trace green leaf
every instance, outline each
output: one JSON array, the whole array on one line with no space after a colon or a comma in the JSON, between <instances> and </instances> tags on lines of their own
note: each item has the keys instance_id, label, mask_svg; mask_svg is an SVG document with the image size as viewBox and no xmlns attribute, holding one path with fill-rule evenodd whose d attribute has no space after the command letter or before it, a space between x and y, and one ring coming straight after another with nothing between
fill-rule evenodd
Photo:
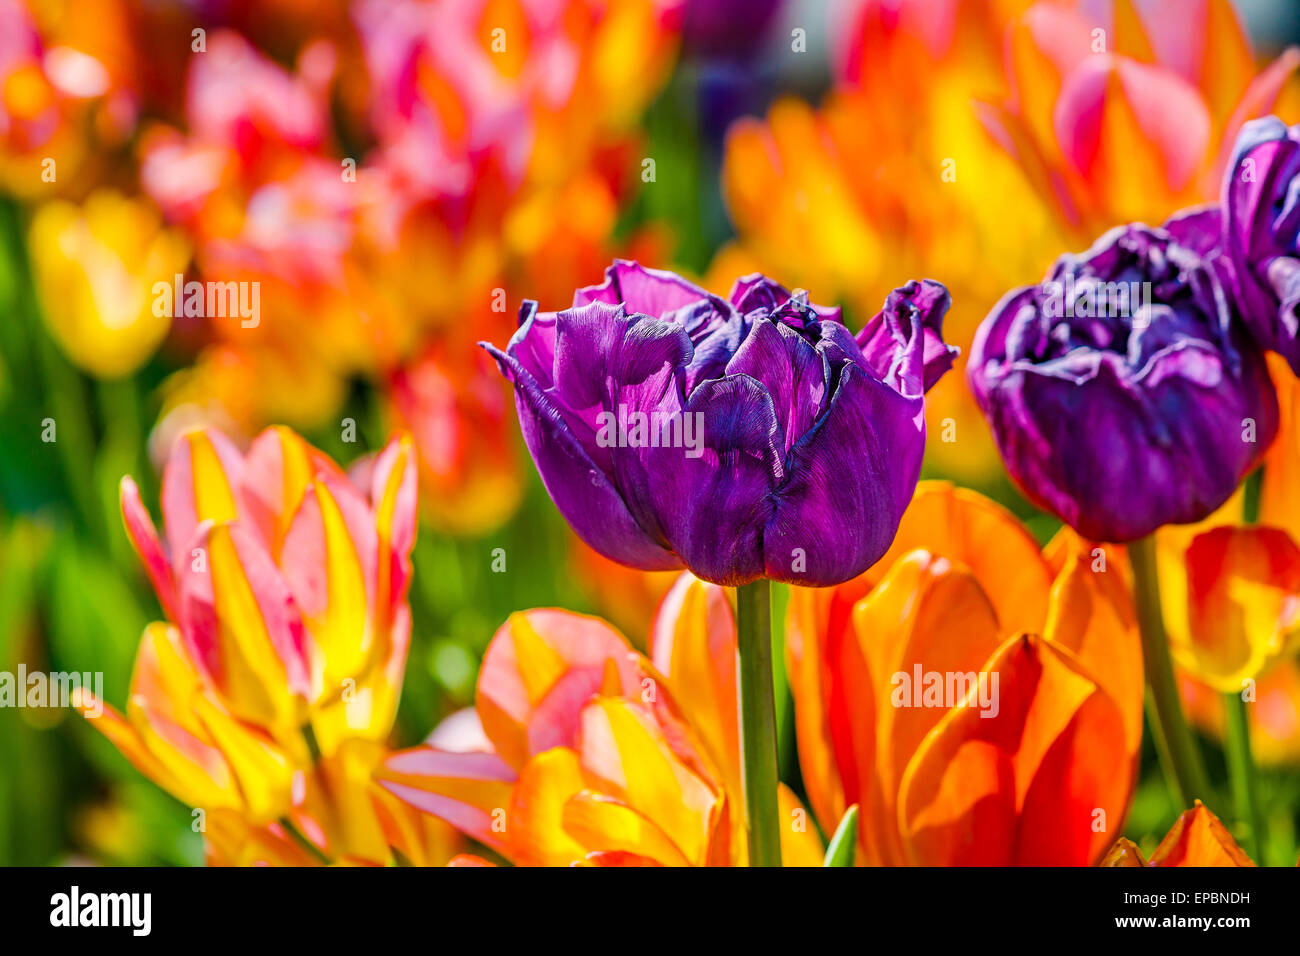
<instances>
[{"instance_id":1,"label":"green leaf","mask_svg":"<svg viewBox=\"0 0 1300 956\"><path fill-rule=\"evenodd\" d=\"M850 867L854 865L855 852L858 830L859 806L855 804L848 808L840 822L827 848L824 863L824 867Z\"/></svg>"}]
</instances>

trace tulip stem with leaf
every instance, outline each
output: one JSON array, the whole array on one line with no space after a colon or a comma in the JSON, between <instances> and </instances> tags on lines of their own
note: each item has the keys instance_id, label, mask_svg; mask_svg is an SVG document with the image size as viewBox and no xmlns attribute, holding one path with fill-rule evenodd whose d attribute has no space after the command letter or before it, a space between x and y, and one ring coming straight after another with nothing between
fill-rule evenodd
<instances>
[{"instance_id":1,"label":"tulip stem with leaf","mask_svg":"<svg viewBox=\"0 0 1300 956\"><path fill-rule=\"evenodd\" d=\"M1257 861L1262 861L1263 828L1258 796L1254 785L1255 769L1251 745L1246 702L1240 693L1232 692L1224 695L1227 728L1225 748L1232 791L1238 817L1248 825L1246 848L1250 856Z\"/></svg>"},{"instance_id":2,"label":"tulip stem with leaf","mask_svg":"<svg viewBox=\"0 0 1300 956\"><path fill-rule=\"evenodd\" d=\"M1175 680L1167 635L1161 610L1160 593L1154 538L1149 536L1130 543L1128 549L1132 568L1144 667L1148 689L1147 710L1158 752L1177 806L1190 806L1193 801L1209 796L1206 774L1199 750L1183 713Z\"/></svg>"},{"instance_id":3,"label":"tulip stem with leaf","mask_svg":"<svg viewBox=\"0 0 1300 956\"><path fill-rule=\"evenodd\" d=\"M761 578L736 588L739 669L738 678L742 762L746 805L749 860L751 866L781 866L778 796L778 755L774 695L770 611L770 581Z\"/></svg>"}]
</instances>

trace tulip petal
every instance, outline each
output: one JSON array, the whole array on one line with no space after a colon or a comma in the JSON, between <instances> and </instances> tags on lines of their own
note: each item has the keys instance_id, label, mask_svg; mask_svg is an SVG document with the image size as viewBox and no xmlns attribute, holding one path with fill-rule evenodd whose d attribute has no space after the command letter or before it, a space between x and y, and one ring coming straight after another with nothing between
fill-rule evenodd
<instances>
[{"instance_id":1,"label":"tulip petal","mask_svg":"<svg viewBox=\"0 0 1300 956\"><path fill-rule=\"evenodd\" d=\"M581 865L595 867L662 867L662 863L649 857L621 851L594 851L586 855Z\"/></svg>"},{"instance_id":2,"label":"tulip petal","mask_svg":"<svg viewBox=\"0 0 1300 956\"><path fill-rule=\"evenodd\" d=\"M554 401L517 359L484 342L484 348L497 359L503 371L516 385L516 404L523 436L547 491L571 526L585 542L609 559L645 570L680 569L681 560L652 539L637 523L606 472L595 463L584 444L575 435Z\"/></svg>"},{"instance_id":3,"label":"tulip petal","mask_svg":"<svg viewBox=\"0 0 1300 956\"><path fill-rule=\"evenodd\" d=\"M316 675L328 698L343 692L346 680L355 680L388 656L389 642L376 629L379 622L373 612L378 551L377 531L365 502L350 484L320 476L306 491L285 537L280 568L319 652L321 674Z\"/></svg>"},{"instance_id":4,"label":"tulip petal","mask_svg":"<svg viewBox=\"0 0 1300 956\"><path fill-rule=\"evenodd\" d=\"M1251 867L1256 865L1235 842L1229 832L1212 812L1197 799L1193 808L1183 812L1149 860L1149 865L1163 867Z\"/></svg>"},{"instance_id":5,"label":"tulip petal","mask_svg":"<svg viewBox=\"0 0 1300 956\"><path fill-rule=\"evenodd\" d=\"M984 496L944 481L920 481L887 554L874 566L883 572L911 550L920 549L970 568L996 612L1002 632L1039 631L1047 615L1047 598L1053 578L1036 541L1020 521L1006 509Z\"/></svg>"},{"instance_id":6,"label":"tulip petal","mask_svg":"<svg viewBox=\"0 0 1300 956\"><path fill-rule=\"evenodd\" d=\"M734 614L724 590L684 572L663 599L652 623L648 650L652 664L664 675L675 699L684 703L690 724L721 774L728 794L743 794L740 759L736 658L737 637Z\"/></svg>"},{"instance_id":7,"label":"tulip petal","mask_svg":"<svg viewBox=\"0 0 1300 956\"><path fill-rule=\"evenodd\" d=\"M521 769L532 755L558 745L573 745L581 709L596 692L622 693L638 686L638 657L621 634L600 619L556 609L535 609L512 614L492 639L484 656L477 684L476 707L485 733L503 759L510 765ZM614 669L615 687L606 686L609 667Z\"/></svg>"},{"instance_id":8,"label":"tulip petal","mask_svg":"<svg viewBox=\"0 0 1300 956\"><path fill-rule=\"evenodd\" d=\"M495 754L479 753L453 754L427 746L422 746L392 754L374 773L380 786L415 808L444 820L467 835L500 852L508 852L507 838L500 825L508 821L507 812L516 778L515 771Z\"/></svg>"},{"instance_id":9,"label":"tulip petal","mask_svg":"<svg viewBox=\"0 0 1300 956\"><path fill-rule=\"evenodd\" d=\"M924 442L923 401L919 398L908 399L854 365L846 365L827 411L812 429L801 438L787 457L786 479L771 497L776 506L761 540L766 577L807 587L837 584L862 572L887 551L919 476ZM690 567L697 568L696 561L684 554Z\"/></svg>"},{"instance_id":10,"label":"tulip petal","mask_svg":"<svg viewBox=\"0 0 1300 956\"><path fill-rule=\"evenodd\" d=\"M329 754L347 740L359 738L376 742L384 742L392 729L398 706L410 643L411 617L409 607L401 605L388 632L389 657L354 678L345 679L343 692L318 702L313 709L311 718L318 745L323 753Z\"/></svg>"},{"instance_id":11,"label":"tulip petal","mask_svg":"<svg viewBox=\"0 0 1300 956\"><path fill-rule=\"evenodd\" d=\"M1258 523L1280 528L1290 534L1293 540L1300 541L1300 497L1293 492L1300 486L1300 380L1291 372L1284 359L1274 353L1267 356L1269 370L1278 395L1280 412L1277 437L1266 454L1259 492Z\"/></svg>"},{"instance_id":12,"label":"tulip petal","mask_svg":"<svg viewBox=\"0 0 1300 956\"><path fill-rule=\"evenodd\" d=\"M1300 550L1286 532L1270 527L1217 527L1196 536L1186 551L1189 641L1186 645L1175 637L1173 650L1181 664L1222 692L1239 692L1245 680L1258 677L1269 664L1300 639Z\"/></svg>"},{"instance_id":13,"label":"tulip petal","mask_svg":"<svg viewBox=\"0 0 1300 956\"><path fill-rule=\"evenodd\" d=\"M955 700L977 685L979 671L1000 644L999 623L977 579L961 566L918 550L898 561L878 586L852 610L852 632L869 684L845 681L832 699L832 732L839 746L841 767L847 758L855 760L860 789L847 791L846 799L863 804L862 842L868 862L896 865L905 861L905 850L898 837L897 808L901 784L912 757L952 704L947 697L926 706L926 684L936 674ZM954 632L964 635L961 641L952 640Z\"/></svg>"},{"instance_id":14,"label":"tulip petal","mask_svg":"<svg viewBox=\"0 0 1300 956\"><path fill-rule=\"evenodd\" d=\"M678 760L651 711L643 705L619 698L599 697L582 711L577 747L585 775L598 784L599 790L656 823L686 859L699 866L707 861L716 807L720 796L715 788ZM634 849L629 847L609 847L613 849Z\"/></svg>"},{"instance_id":15,"label":"tulip petal","mask_svg":"<svg viewBox=\"0 0 1300 956\"><path fill-rule=\"evenodd\" d=\"M577 308L597 301L613 305L624 304L628 312L657 317L694 304L704 299L717 298L672 272L644 267L637 262L617 259L605 270L605 280L599 285L582 288L575 292L573 306Z\"/></svg>"},{"instance_id":16,"label":"tulip petal","mask_svg":"<svg viewBox=\"0 0 1300 956\"><path fill-rule=\"evenodd\" d=\"M772 398L785 454L789 452L793 444L807 432L822 411L827 395L827 382L831 376L826 361L800 334L785 323L766 319L754 322L748 336L726 366L726 375L745 374L758 381Z\"/></svg>"},{"instance_id":17,"label":"tulip petal","mask_svg":"<svg viewBox=\"0 0 1300 956\"><path fill-rule=\"evenodd\" d=\"M1190 185L1211 142L1211 118L1199 93L1186 80L1160 67L1119 57L1095 56L1082 62L1065 81L1055 108L1054 121L1057 139L1070 164L1090 182L1106 184L1108 190L1124 198L1128 208L1144 208L1143 182L1167 182L1175 195Z\"/></svg>"},{"instance_id":18,"label":"tulip petal","mask_svg":"<svg viewBox=\"0 0 1300 956\"><path fill-rule=\"evenodd\" d=\"M204 523L191 543L206 554L206 564L187 564L179 577L186 639L194 657L235 714L254 723L274 728L294 728L304 722L306 705L314 697L310 673L308 638L295 602L279 572L257 538L236 524L211 525Z\"/></svg>"},{"instance_id":19,"label":"tulip petal","mask_svg":"<svg viewBox=\"0 0 1300 956\"><path fill-rule=\"evenodd\" d=\"M241 499L253 527L257 528L273 557L278 557L284 538L308 488L320 472L341 479L342 473L336 464L287 427L275 426L266 429L255 438L249 448L240 482Z\"/></svg>"},{"instance_id":20,"label":"tulip petal","mask_svg":"<svg viewBox=\"0 0 1300 956\"><path fill-rule=\"evenodd\" d=\"M867 587L860 578L831 589L791 588L785 627L787 671L795 704L795 729L801 773L810 803L823 827L829 827L843 816L847 803L832 739L830 699L837 680L852 680L844 667L836 666L845 637L850 609ZM855 789L857 780L854 762L849 762L846 771ZM856 654L858 665L855 675L864 673L856 641L849 644Z\"/></svg>"},{"instance_id":21,"label":"tulip petal","mask_svg":"<svg viewBox=\"0 0 1300 956\"><path fill-rule=\"evenodd\" d=\"M242 482L244 463L237 450L224 435L214 430L197 430L186 433L175 441L163 473L161 497L165 531L172 563L178 568L189 556L187 551L196 528L202 521L225 522L239 519L236 490Z\"/></svg>"},{"instance_id":22,"label":"tulip petal","mask_svg":"<svg viewBox=\"0 0 1300 956\"><path fill-rule=\"evenodd\" d=\"M677 866L699 865L699 861L686 857L670 837L652 819L613 797L584 790L573 796L563 807L563 829L583 844L599 848L597 852L623 854L629 857L653 860L660 865Z\"/></svg>"},{"instance_id":23,"label":"tulip petal","mask_svg":"<svg viewBox=\"0 0 1300 956\"><path fill-rule=\"evenodd\" d=\"M198 676L176 650L180 638L175 628L158 622L147 626L136 661L127 718L81 687L72 703L138 770L165 790L191 806L241 809L243 803L228 765L188 706L189 695L198 682Z\"/></svg>"},{"instance_id":24,"label":"tulip petal","mask_svg":"<svg viewBox=\"0 0 1300 956\"><path fill-rule=\"evenodd\" d=\"M697 447L648 448L647 471L658 476L650 489L654 510L672 548L699 578L734 587L763 575L763 535L773 511L771 495L782 477L780 435L772 400L759 382L747 376L739 375L702 382L689 397L682 413L696 423Z\"/></svg>"},{"instance_id":25,"label":"tulip petal","mask_svg":"<svg viewBox=\"0 0 1300 956\"><path fill-rule=\"evenodd\" d=\"M563 824L567 802L586 787L576 751L566 747L555 747L532 757L522 769L511 796L506 818L506 841L509 858L518 866L564 866L583 859L590 847L603 845L583 842L569 834Z\"/></svg>"},{"instance_id":26,"label":"tulip petal","mask_svg":"<svg viewBox=\"0 0 1300 956\"><path fill-rule=\"evenodd\" d=\"M376 599L378 608L389 613L404 600L411 572L410 555L415 543L418 513L418 486L416 454L411 440L405 436L392 440L375 460L371 477L371 501L375 512L378 537L378 578Z\"/></svg>"},{"instance_id":27,"label":"tulip petal","mask_svg":"<svg viewBox=\"0 0 1300 956\"><path fill-rule=\"evenodd\" d=\"M1127 758L1123 721L1117 706L1071 656L1042 639L1027 635L1009 639L987 664L986 673L999 676L996 716L984 718L982 709L968 706L951 709L917 751L901 784L899 823L912 862L922 865L1090 865L1109 845L1108 829L1119 826L1134 777Z\"/></svg>"},{"instance_id":28,"label":"tulip petal","mask_svg":"<svg viewBox=\"0 0 1300 956\"><path fill-rule=\"evenodd\" d=\"M868 322L856 338L866 362L876 375L905 397L914 397L924 394L949 370L959 351L942 340L942 321L951 304L951 298L945 286L932 280L914 281L889 293L883 309Z\"/></svg>"},{"instance_id":29,"label":"tulip petal","mask_svg":"<svg viewBox=\"0 0 1300 956\"><path fill-rule=\"evenodd\" d=\"M1138 847L1131 840L1121 837L1114 845L1098 865L1102 867L1144 867L1148 865Z\"/></svg>"},{"instance_id":30,"label":"tulip petal","mask_svg":"<svg viewBox=\"0 0 1300 956\"><path fill-rule=\"evenodd\" d=\"M783 784L778 784L778 811L781 822L781 845L782 867L821 867L825 859L825 852L820 838L808 817L808 811L793 791ZM747 851L737 864L743 863L748 857ZM739 846L745 846L742 836Z\"/></svg>"},{"instance_id":31,"label":"tulip petal","mask_svg":"<svg viewBox=\"0 0 1300 956\"><path fill-rule=\"evenodd\" d=\"M1128 587L1118 567L1095 571L1091 554L1077 551L1065 558L1065 564L1051 589L1051 608L1042 633L1047 639L1071 652L1090 673L1118 706L1123 716L1130 762L1138 760L1142 736L1144 695L1144 672L1140 641L1136 628L1136 614Z\"/></svg>"},{"instance_id":32,"label":"tulip petal","mask_svg":"<svg viewBox=\"0 0 1300 956\"><path fill-rule=\"evenodd\" d=\"M301 847L277 824L254 825L237 813L221 810L207 813L205 836L207 866L248 866L307 867L320 865L320 861Z\"/></svg>"},{"instance_id":33,"label":"tulip petal","mask_svg":"<svg viewBox=\"0 0 1300 956\"><path fill-rule=\"evenodd\" d=\"M164 552L152 519L141 502L138 488L130 476L123 476L120 485L120 501L125 527L132 544L145 566L146 570L164 613L171 620L179 620L178 605L171 567Z\"/></svg>"}]
</instances>

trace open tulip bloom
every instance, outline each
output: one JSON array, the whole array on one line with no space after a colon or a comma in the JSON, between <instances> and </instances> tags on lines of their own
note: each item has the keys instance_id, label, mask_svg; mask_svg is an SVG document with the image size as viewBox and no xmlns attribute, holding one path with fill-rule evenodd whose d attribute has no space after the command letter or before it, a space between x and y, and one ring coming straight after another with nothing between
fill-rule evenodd
<instances>
[{"instance_id":1,"label":"open tulip bloom","mask_svg":"<svg viewBox=\"0 0 1300 956\"><path fill-rule=\"evenodd\" d=\"M735 587L763 577L811 587L833 585L862 572L885 552L915 486L924 448L924 394L950 366L956 350L942 344L941 323L950 301L944 286L927 280L899 287L856 337L842 323L838 309L821 307L758 274L738 279L728 299L713 295L673 274L619 260L607 270L604 284L577 290L572 309L548 314L529 301L521 309L520 326L504 351L486 344L514 385L523 436L553 501L581 537L602 554L633 567L653 570L685 567L704 580Z\"/></svg>"},{"instance_id":2,"label":"open tulip bloom","mask_svg":"<svg viewBox=\"0 0 1300 956\"><path fill-rule=\"evenodd\" d=\"M686 567L705 581L737 587L740 622L741 702L752 861L778 862L768 579L812 586L831 586L861 573L887 550L919 476L925 441L924 394L952 364L956 350L942 343L941 323L950 301L944 286L928 280L899 287L856 337L844 326L838 309L821 307L759 274L741 277L725 300L669 273L616 260L602 284L577 290L572 308L551 314L526 301L518 329L504 351L485 343L513 384L524 440L553 501L580 536L605 556L643 570Z\"/></svg>"}]
</instances>

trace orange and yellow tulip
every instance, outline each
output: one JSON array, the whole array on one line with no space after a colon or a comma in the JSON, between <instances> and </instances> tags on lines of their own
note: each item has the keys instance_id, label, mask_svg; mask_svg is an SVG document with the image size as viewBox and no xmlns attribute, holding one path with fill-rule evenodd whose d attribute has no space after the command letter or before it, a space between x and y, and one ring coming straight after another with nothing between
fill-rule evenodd
<instances>
[{"instance_id":1,"label":"orange and yellow tulip","mask_svg":"<svg viewBox=\"0 0 1300 956\"><path fill-rule=\"evenodd\" d=\"M1118 571L1076 543L1065 549L1058 574L1028 532L1008 512L980 495L941 483L921 483L889 553L864 575L829 590L792 589L787 622L787 649L801 764L809 800L823 828L833 827L850 804L861 805L860 860L875 865L1056 864L1086 865L1097 861L1124 820L1135 777L1142 725L1142 663L1132 607Z\"/></svg>"},{"instance_id":2,"label":"orange and yellow tulip","mask_svg":"<svg viewBox=\"0 0 1300 956\"><path fill-rule=\"evenodd\" d=\"M743 865L747 856L737 720L735 620L723 590L686 575L668 593L653 626L648 659L633 650L621 634L601 620L552 608L514 613L490 642L480 674L475 712L486 742L471 743L463 753L430 744L390 756L379 776L384 786L407 803L444 819L518 865ZM782 847L786 865L820 865L823 847L796 796L781 787Z\"/></svg>"}]
</instances>

